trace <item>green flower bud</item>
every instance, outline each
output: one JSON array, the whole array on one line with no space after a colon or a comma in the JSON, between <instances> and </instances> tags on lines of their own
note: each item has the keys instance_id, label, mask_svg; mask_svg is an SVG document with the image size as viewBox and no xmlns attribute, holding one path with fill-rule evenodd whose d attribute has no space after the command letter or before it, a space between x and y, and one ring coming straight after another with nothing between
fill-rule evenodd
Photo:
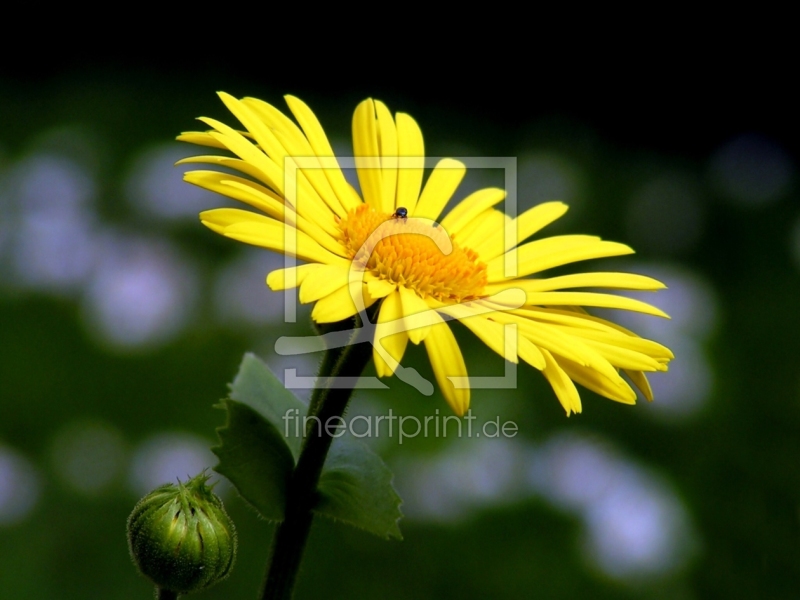
<instances>
[{"instance_id":1,"label":"green flower bud","mask_svg":"<svg viewBox=\"0 0 800 600\"><path fill-rule=\"evenodd\" d=\"M231 572L235 559L237 540L234 526L224 509L221 501L206 484L209 478L204 472L185 483L169 484L157 488L140 500L129 517L127 525L129 549L134 562L141 572L161 589L181 593L187 593L202 590L225 578Z\"/></svg>"}]
</instances>

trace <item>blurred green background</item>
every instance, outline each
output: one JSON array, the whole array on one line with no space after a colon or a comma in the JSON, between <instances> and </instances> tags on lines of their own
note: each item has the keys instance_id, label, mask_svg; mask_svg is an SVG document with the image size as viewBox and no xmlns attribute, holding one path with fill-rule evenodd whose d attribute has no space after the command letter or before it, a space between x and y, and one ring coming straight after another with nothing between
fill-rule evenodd
<instances>
[{"instance_id":1,"label":"blurred green background","mask_svg":"<svg viewBox=\"0 0 800 600\"><path fill-rule=\"evenodd\" d=\"M152 64L83 64L77 61L36 75L13 73L0 77L0 596L11 598L150 598L151 588L129 564L124 522L137 499L153 487L216 463L208 449L224 416L215 408L245 351L254 350L278 372L287 366L311 376L318 356L290 362L272 350L278 336L309 332L307 306L294 324L283 324L283 295L269 292L262 280L282 259L220 238L198 225L197 212L226 202L184 183L174 162L197 151L173 141L176 134L199 127L193 117L210 116L235 124L213 92L258 96L284 110L283 93L299 95L314 109L339 153L350 154L350 119L356 103L370 94L418 119L429 156L516 156L519 211L551 198L570 203L571 212L544 233L589 233L628 243L638 251L633 258L577 266L654 274L670 287L647 299L673 315L672 322L607 312L611 318L671 347L677 355L668 374L652 377L657 401L628 408L583 391L584 413L568 419L540 374L521 366L516 390L474 391L473 410L479 421L516 421L520 434L512 439L370 439L396 473L395 484L404 501L403 542L385 542L340 524L316 522L299 583L297 598L622 598L795 597L800 589L800 383L797 366L800 325L800 217L795 116L767 95L759 104L740 106L732 94L682 96L679 87L655 99L632 85L612 96L584 91L579 82L531 96L515 83L505 90L458 89L445 79L423 89L399 81L320 84L220 62L202 70ZM231 578L196 598L254 598L272 531L222 482L218 487L240 532L239 560ZM448 410L439 393L426 399L393 378L387 391L357 394L351 414L429 415ZM460 326L455 326L471 374L500 375L504 365ZM502 172L471 171L456 198L481 185L502 185ZM408 362L430 376L424 351L412 347Z\"/></svg>"}]
</instances>

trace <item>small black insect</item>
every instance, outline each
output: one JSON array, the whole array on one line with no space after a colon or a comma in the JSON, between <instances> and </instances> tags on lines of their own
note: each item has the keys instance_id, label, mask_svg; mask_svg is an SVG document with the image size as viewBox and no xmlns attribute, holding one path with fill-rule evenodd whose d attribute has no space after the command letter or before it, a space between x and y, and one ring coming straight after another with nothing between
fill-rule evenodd
<instances>
[{"instance_id":1,"label":"small black insect","mask_svg":"<svg viewBox=\"0 0 800 600\"><path fill-rule=\"evenodd\" d=\"M408 210L404 207L398 207L392 215L392 218L399 219L397 218L401 218L405 221L404 222L407 220L408 214Z\"/></svg>"}]
</instances>

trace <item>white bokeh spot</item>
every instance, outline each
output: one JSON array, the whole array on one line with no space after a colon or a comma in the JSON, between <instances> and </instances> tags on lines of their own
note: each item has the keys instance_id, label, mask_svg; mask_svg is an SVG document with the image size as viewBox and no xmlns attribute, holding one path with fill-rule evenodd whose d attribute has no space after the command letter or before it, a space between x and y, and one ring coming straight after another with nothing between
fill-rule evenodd
<instances>
[{"instance_id":1,"label":"white bokeh spot","mask_svg":"<svg viewBox=\"0 0 800 600\"><path fill-rule=\"evenodd\" d=\"M23 455L10 447L0 445L0 526L10 526L22 521L29 515L36 505L40 496L41 488L40 476L32 462Z\"/></svg>"}]
</instances>

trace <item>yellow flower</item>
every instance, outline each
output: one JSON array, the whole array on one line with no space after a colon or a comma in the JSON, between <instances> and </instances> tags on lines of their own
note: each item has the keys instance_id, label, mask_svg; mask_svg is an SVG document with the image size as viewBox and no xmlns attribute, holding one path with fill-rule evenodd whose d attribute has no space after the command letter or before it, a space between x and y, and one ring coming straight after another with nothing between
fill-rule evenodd
<instances>
[{"instance_id":1,"label":"yellow flower","mask_svg":"<svg viewBox=\"0 0 800 600\"><path fill-rule=\"evenodd\" d=\"M270 272L266 282L273 291L298 286L301 303L316 302L311 317L320 324L344 320L380 300L373 356L379 377L392 375L398 367L408 343L424 343L440 388L455 413L464 415L470 399L466 365L447 320L459 320L493 350L516 364L521 359L543 372L568 415L582 410L575 382L610 399L633 405L637 394L620 374L622 370L649 401L653 396L644 372L667 370L671 350L583 310L583 306L623 309L666 317L662 311L644 302L607 293L566 291L577 288L660 289L664 284L645 276L622 273L583 273L544 278L528 277L573 262L633 253L629 246L586 235L564 235L523 242L566 213L567 206L559 202L541 203L513 219L493 207L506 197L502 189L490 188L473 192L440 220L440 215L466 173L465 165L454 159L441 159L423 185L424 143L418 124L406 113L391 114L385 104L368 98L357 106L353 119L354 155L362 196L347 182L317 117L299 98L285 97L295 122L270 104L251 97L240 100L222 92L219 96L244 127L244 133L210 118L200 118L212 130L181 134L180 140L230 151L234 156L211 155L192 157L180 162L205 163L237 171L244 177L208 170L187 171L185 180L250 205L261 213L227 208L205 211L200 216L204 225L227 237L300 258L306 264Z\"/></svg>"}]
</instances>

